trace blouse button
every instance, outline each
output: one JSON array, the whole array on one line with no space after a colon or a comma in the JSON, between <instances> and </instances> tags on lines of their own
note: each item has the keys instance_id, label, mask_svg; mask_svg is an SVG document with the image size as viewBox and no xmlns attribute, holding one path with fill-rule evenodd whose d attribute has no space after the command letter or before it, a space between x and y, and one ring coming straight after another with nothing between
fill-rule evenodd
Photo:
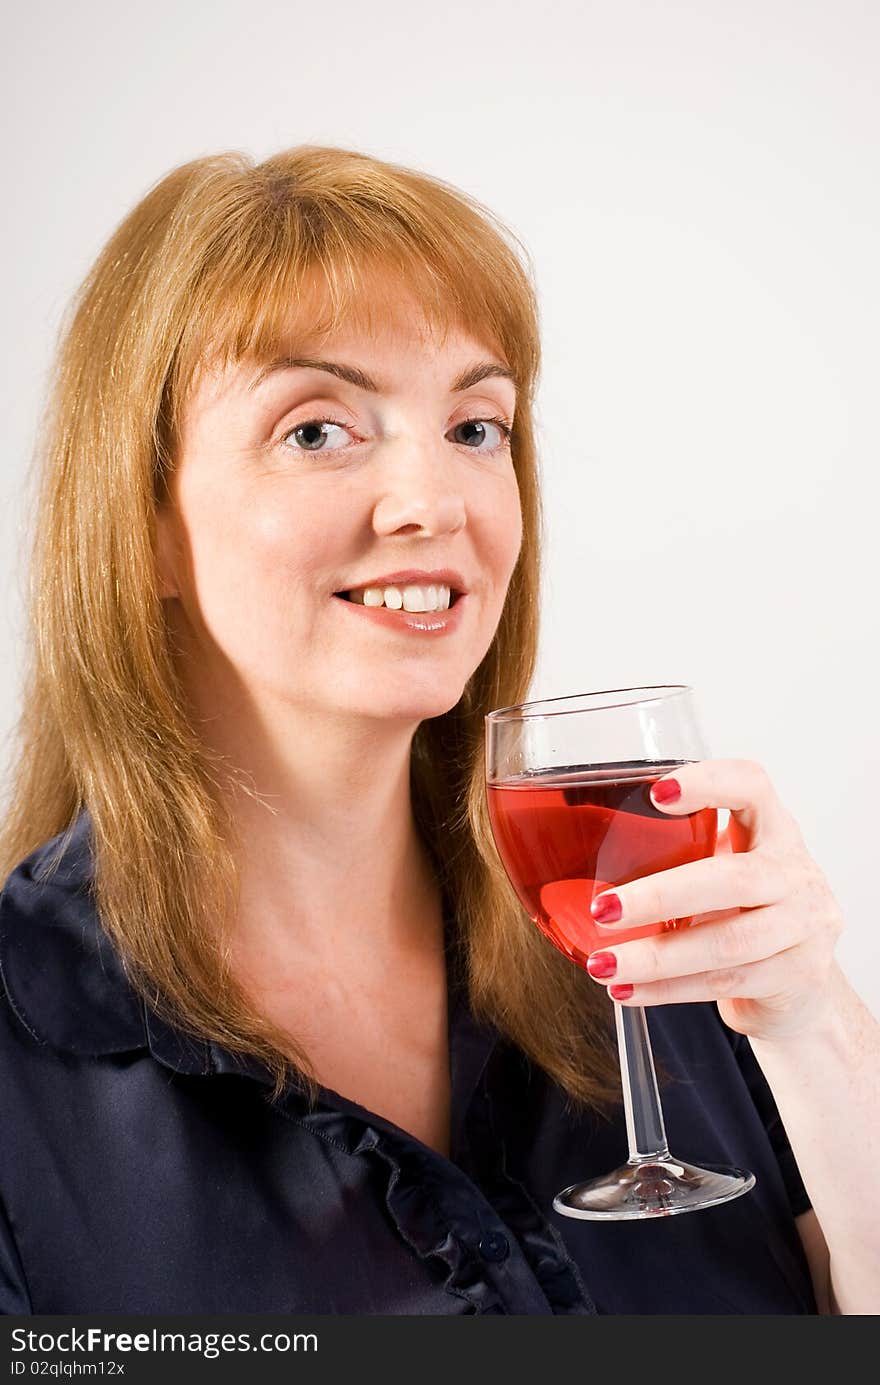
<instances>
[{"instance_id":1,"label":"blouse button","mask_svg":"<svg viewBox=\"0 0 880 1385\"><path fill-rule=\"evenodd\" d=\"M508 1256L510 1249L508 1238L501 1233L493 1232L482 1237L478 1248L481 1254L486 1260L494 1262L501 1262Z\"/></svg>"}]
</instances>

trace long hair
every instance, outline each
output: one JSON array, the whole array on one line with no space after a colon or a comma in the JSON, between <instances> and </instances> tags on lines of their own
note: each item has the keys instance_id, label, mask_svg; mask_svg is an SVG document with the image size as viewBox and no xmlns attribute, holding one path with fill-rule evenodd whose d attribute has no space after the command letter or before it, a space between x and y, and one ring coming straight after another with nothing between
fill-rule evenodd
<instances>
[{"instance_id":1,"label":"long hair","mask_svg":"<svg viewBox=\"0 0 880 1385\"><path fill-rule=\"evenodd\" d=\"M0 840L0 879L37 846L70 829L83 807L91 814L95 905L133 986L161 1016L187 1031L262 1060L274 1077L273 1099L291 1082L316 1099L318 1082L307 1052L258 1012L232 974L218 921L234 919L238 893L228 787L248 788L246 776L207 748L196 734L174 665L158 582L155 517L171 472L182 405L206 356L228 362L272 359L309 284L322 284L323 331L371 311L371 271L392 272L439 329L454 324L500 351L515 376L519 396L511 447L523 515L523 541L494 640L454 708L419 725L412 742L411 773L414 813L454 912L454 939L475 1016L494 1025L561 1086L572 1102L603 1112L620 1098L605 992L544 939L519 902L498 859L488 820L483 763L485 713L527 698L538 650L542 521L533 407L540 362L538 307L527 253L515 236L475 199L434 177L343 148L299 146L257 163L238 151L200 158L172 170L124 217L73 297L62 325L34 462L36 483L28 592L29 639Z\"/></svg>"}]
</instances>

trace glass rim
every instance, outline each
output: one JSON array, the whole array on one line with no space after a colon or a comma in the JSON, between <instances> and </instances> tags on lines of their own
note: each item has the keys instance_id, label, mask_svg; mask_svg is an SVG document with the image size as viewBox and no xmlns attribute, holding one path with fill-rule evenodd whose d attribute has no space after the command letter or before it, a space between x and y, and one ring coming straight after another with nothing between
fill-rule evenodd
<instances>
[{"instance_id":1,"label":"glass rim","mask_svg":"<svg viewBox=\"0 0 880 1385\"><path fill-rule=\"evenodd\" d=\"M519 721L622 707L648 704L665 701L685 693L693 692L693 685L669 684L601 690L589 693L564 695L552 698L539 699L492 710L483 717L485 722ZM554 708L555 704L584 702L589 699L628 693L659 693L654 697L633 697L620 702L596 705L559 707L549 711L532 710L547 707Z\"/></svg>"}]
</instances>

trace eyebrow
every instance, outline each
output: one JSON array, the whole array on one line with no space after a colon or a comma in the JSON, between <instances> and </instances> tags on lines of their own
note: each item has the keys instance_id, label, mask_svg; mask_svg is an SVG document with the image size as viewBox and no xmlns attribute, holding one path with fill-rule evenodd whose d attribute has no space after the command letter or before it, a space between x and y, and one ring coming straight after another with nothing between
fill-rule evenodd
<instances>
[{"instance_id":1,"label":"eyebrow","mask_svg":"<svg viewBox=\"0 0 880 1385\"><path fill-rule=\"evenodd\" d=\"M273 361L262 368L248 387L248 391L254 390L269 376L278 372L298 368L322 370L367 392L384 393L382 386L359 368L343 364L306 357L284 357ZM486 378L506 378L516 386L515 374L507 367L493 362L481 362L468 367L452 382L451 392L462 392L473 387Z\"/></svg>"}]
</instances>

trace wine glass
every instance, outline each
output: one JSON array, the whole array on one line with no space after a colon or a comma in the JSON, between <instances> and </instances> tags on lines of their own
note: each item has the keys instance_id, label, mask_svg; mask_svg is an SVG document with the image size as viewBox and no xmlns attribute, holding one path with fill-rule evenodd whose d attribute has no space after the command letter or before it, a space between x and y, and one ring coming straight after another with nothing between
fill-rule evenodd
<instances>
[{"instance_id":1,"label":"wine glass","mask_svg":"<svg viewBox=\"0 0 880 1385\"><path fill-rule=\"evenodd\" d=\"M490 823L500 859L523 907L552 944L583 969L591 952L606 945L690 926L691 918L672 919L632 928L603 928L593 920L589 904L605 889L714 854L717 836L717 810L708 808L684 815L664 813L650 801L651 785L676 767L708 756L697 723L692 689L684 684L610 690L535 701L491 711L486 717L486 785ZM675 1214L715 1206L750 1191L755 1175L730 1166L693 1166L669 1154L644 1007L625 1007L614 1000L629 1154L627 1163L604 1176L570 1186L556 1195L552 1207L564 1216L595 1220L620 1220Z\"/></svg>"}]
</instances>

